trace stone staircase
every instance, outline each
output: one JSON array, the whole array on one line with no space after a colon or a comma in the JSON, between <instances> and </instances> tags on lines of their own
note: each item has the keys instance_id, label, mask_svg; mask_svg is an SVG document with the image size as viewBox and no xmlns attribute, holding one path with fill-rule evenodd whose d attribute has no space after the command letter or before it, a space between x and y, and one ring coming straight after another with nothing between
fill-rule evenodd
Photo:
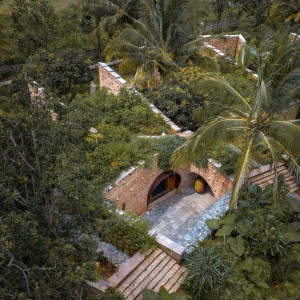
<instances>
[{"instance_id":1,"label":"stone staircase","mask_svg":"<svg viewBox=\"0 0 300 300\"><path fill-rule=\"evenodd\" d=\"M257 185L263 188L264 187L269 184L271 184L274 182L275 174L274 170L269 167L271 166L262 166L260 169L252 172L250 174L249 182L252 184ZM285 184L286 184L288 188L290 193L296 193L296 194L300 192L300 188L298 184L297 183L296 178L288 169L284 163L282 163L278 165L277 170L278 175L283 175L285 180Z\"/></svg>"},{"instance_id":2,"label":"stone staircase","mask_svg":"<svg viewBox=\"0 0 300 300\"><path fill-rule=\"evenodd\" d=\"M162 285L171 293L177 291L185 275L185 268L182 266L173 258L161 249L158 248L154 250L150 250L147 254L137 253L121 266L115 274L114 274L106 281L101 280L96 283L89 283L90 286L99 291L104 291L109 286L115 287L126 299L131 300L135 299L140 300L142 299L142 290L146 288L157 292Z\"/></svg>"}]
</instances>

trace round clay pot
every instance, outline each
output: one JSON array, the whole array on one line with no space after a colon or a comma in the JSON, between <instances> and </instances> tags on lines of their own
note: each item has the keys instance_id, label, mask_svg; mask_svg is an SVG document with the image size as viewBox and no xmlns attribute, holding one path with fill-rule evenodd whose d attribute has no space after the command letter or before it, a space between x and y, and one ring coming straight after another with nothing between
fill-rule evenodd
<instances>
[{"instance_id":1,"label":"round clay pot","mask_svg":"<svg viewBox=\"0 0 300 300\"><path fill-rule=\"evenodd\" d=\"M195 187L194 185L195 191L196 192L201 194L204 193L205 189L205 183L204 179L200 178L196 178L195 183Z\"/></svg>"}]
</instances>

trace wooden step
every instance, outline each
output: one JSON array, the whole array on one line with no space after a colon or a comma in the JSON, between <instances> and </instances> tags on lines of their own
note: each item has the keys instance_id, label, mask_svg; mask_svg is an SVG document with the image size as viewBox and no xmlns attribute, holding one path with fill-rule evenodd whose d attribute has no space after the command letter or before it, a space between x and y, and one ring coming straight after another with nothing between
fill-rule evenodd
<instances>
[{"instance_id":1,"label":"wooden step","mask_svg":"<svg viewBox=\"0 0 300 300\"><path fill-rule=\"evenodd\" d=\"M270 169L271 171L270 165L265 165L263 166L262 166L258 169L256 169L250 172L250 177L253 177L258 176L263 173L268 172ZM279 162L278 167L285 166L285 164L284 163L280 163Z\"/></svg>"},{"instance_id":2,"label":"wooden step","mask_svg":"<svg viewBox=\"0 0 300 300\"><path fill-rule=\"evenodd\" d=\"M173 286L177 283L180 277L183 276L184 272L185 272L185 268L183 266L179 268L174 275L170 278L169 279L165 285L164 283L164 287L169 291L171 290Z\"/></svg>"},{"instance_id":3,"label":"wooden step","mask_svg":"<svg viewBox=\"0 0 300 300\"><path fill-rule=\"evenodd\" d=\"M261 179L261 178L269 175L275 172L274 171L274 170L269 168L269 166L265 172L263 168L262 168L260 172L259 170L252 174L250 172L250 178L254 180ZM281 165L277 167L277 172L283 172L287 169L285 165Z\"/></svg>"},{"instance_id":4,"label":"wooden step","mask_svg":"<svg viewBox=\"0 0 300 300\"><path fill-rule=\"evenodd\" d=\"M171 257L167 255L156 265L155 264L155 260L149 267L149 273L144 275L144 273L138 278L136 280L134 284L135 285L130 286L130 289L126 290L125 291L124 296L129 300L133 300L137 298L141 293L143 289L147 287L159 274L159 273L171 259Z\"/></svg>"},{"instance_id":5,"label":"wooden step","mask_svg":"<svg viewBox=\"0 0 300 300\"><path fill-rule=\"evenodd\" d=\"M131 283L146 269L147 269L150 264L161 254L162 254L162 250L158 248L153 252L141 263L139 265L118 287L118 289L121 293L130 286Z\"/></svg>"},{"instance_id":6,"label":"wooden step","mask_svg":"<svg viewBox=\"0 0 300 300\"><path fill-rule=\"evenodd\" d=\"M300 190L299 186L296 186L290 189L290 193L296 193L300 191Z\"/></svg>"},{"instance_id":7,"label":"wooden step","mask_svg":"<svg viewBox=\"0 0 300 300\"><path fill-rule=\"evenodd\" d=\"M177 262L173 259L169 259L171 260L163 267L159 273L146 287L148 289L154 289L156 285L160 283L165 276L167 276L167 274L173 267L176 263Z\"/></svg>"},{"instance_id":8,"label":"wooden step","mask_svg":"<svg viewBox=\"0 0 300 300\"><path fill-rule=\"evenodd\" d=\"M264 173L260 173L260 174L254 177L251 177L251 180L254 181L258 181L265 178L270 177L275 175L275 171L274 170L270 170L270 171ZM288 170L284 167L284 169L280 170L277 169L278 176L280 174L284 176L287 172L288 174Z\"/></svg>"},{"instance_id":9,"label":"wooden step","mask_svg":"<svg viewBox=\"0 0 300 300\"><path fill-rule=\"evenodd\" d=\"M121 265L117 272L112 275L108 280L110 282L115 286L119 286L146 258L148 256L153 252L153 250L149 250L145 255L140 252L138 252L131 257L128 261Z\"/></svg>"},{"instance_id":10,"label":"wooden step","mask_svg":"<svg viewBox=\"0 0 300 300\"><path fill-rule=\"evenodd\" d=\"M172 293L177 291L180 287L180 286L184 280L186 273L186 271L183 271L182 273L175 284L172 287L169 291L169 293Z\"/></svg>"},{"instance_id":11,"label":"wooden step","mask_svg":"<svg viewBox=\"0 0 300 300\"><path fill-rule=\"evenodd\" d=\"M268 181L273 180L274 182L275 177L275 173L273 170L273 173L267 175L264 173L265 174L261 174L260 178L255 178L254 181L252 177L250 180L251 182L257 185L261 184ZM279 175L284 175L284 176L290 172L286 169L285 171L280 173L281 172L276 173Z\"/></svg>"},{"instance_id":12,"label":"wooden step","mask_svg":"<svg viewBox=\"0 0 300 300\"><path fill-rule=\"evenodd\" d=\"M173 277L176 272L181 268L179 264L175 264L166 274L159 283L157 283L155 287L154 286L153 291L158 292L161 286L164 286L168 281L171 277Z\"/></svg>"},{"instance_id":13,"label":"wooden step","mask_svg":"<svg viewBox=\"0 0 300 300\"><path fill-rule=\"evenodd\" d=\"M160 284L160 283L170 270L177 264L175 260L171 258L170 260L163 268L159 273L145 288L151 290L153 290L154 289L156 285ZM142 300L142 294L141 294L135 299L139 300Z\"/></svg>"},{"instance_id":14,"label":"wooden step","mask_svg":"<svg viewBox=\"0 0 300 300\"><path fill-rule=\"evenodd\" d=\"M298 183L294 180L287 183L286 181L286 185L287 184L289 188L298 187L300 187L296 184Z\"/></svg>"}]
</instances>

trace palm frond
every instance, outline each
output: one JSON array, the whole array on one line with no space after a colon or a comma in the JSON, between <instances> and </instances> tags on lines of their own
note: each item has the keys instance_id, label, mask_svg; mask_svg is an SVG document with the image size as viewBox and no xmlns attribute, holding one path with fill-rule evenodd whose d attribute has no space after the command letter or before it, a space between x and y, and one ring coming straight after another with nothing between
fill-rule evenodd
<instances>
[{"instance_id":1,"label":"palm frond","mask_svg":"<svg viewBox=\"0 0 300 300\"><path fill-rule=\"evenodd\" d=\"M245 183L251 171L257 168L257 164L254 159L252 154L252 149L254 138L253 136L249 141L246 148L245 149L242 153L237 162L236 169L235 167L234 181L233 188L230 201L229 206L232 209L236 209L237 207L239 193L241 188Z\"/></svg>"},{"instance_id":2,"label":"palm frond","mask_svg":"<svg viewBox=\"0 0 300 300\"><path fill-rule=\"evenodd\" d=\"M274 180L273 197L275 201L276 197L278 189L278 175L277 166L281 159L281 154L280 150L272 138L268 137L264 132L260 131L258 135L261 140L261 143L266 146L267 149L271 155L270 167L274 170L275 176Z\"/></svg>"},{"instance_id":3,"label":"palm frond","mask_svg":"<svg viewBox=\"0 0 300 300\"><path fill-rule=\"evenodd\" d=\"M300 137L300 125L299 127L296 123L289 121L271 121L268 125L267 129L268 131L268 135L272 137L272 138L280 143L280 144L285 145L285 147L291 154L293 156L296 158L300 158L300 149L299 145Z\"/></svg>"},{"instance_id":4,"label":"palm frond","mask_svg":"<svg viewBox=\"0 0 300 300\"><path fill-rule=\"evenodd\" d=\"M212 78L212 77L208 77L199 83L197 90L202 93L207 94L206 98L208 102L217 103L223 103L223 105L226 105L226 101L230 101L228 106L234 106L241 107L247 112L251 112L251 107L247 100L230 85L226 80L221 77ZM227 95L223 93L220 92L224 91L228 93ZM228 94L232 97L229 99Z\"/></svg>"},{"instance_id":5,"label":"palm frond","mask_svg":"<svg viewBox=\"0 0 300 300\"><path fill-rule=\"evenodd\" d=\"M247 119L238 119L218 117L213 120L204 124L182 145L175 151L172 157L173 166L177 168L187 164L200 158L204 154L206 150L213 146L216 146L223 143L227 143L234 137L243 132L247 131Z\"/></svg>"},{"instance_id":6,"label":"palm frond","mask_svg":"<svg viewBox=\"0 0 300 300\"><path fill-rule=\"evenodd\" d=\"M258 88L256 96L252 104L252 107L250 116L252 117L256 117L263 106L265 108L269 106L270 102L270 92L264 81L265 80L261 80L260 84Z\"/></svg>"},{"instance_id":7,"label":"palm frond","mask_svg":"<svg viewBox=\"0 0 300 300\"><path fill-rule=\"evenodd\" d=\"M289 166L289 170L296 176L297 182L299 185L300 183L300 166L296 159L294 158L292 153L285 147L284 146L284 145L279 142L275 140L274 141L274 142L279 149L281 149L282 153L283 153L288 156L287 162Z\"/></svg>"}]
</instances>

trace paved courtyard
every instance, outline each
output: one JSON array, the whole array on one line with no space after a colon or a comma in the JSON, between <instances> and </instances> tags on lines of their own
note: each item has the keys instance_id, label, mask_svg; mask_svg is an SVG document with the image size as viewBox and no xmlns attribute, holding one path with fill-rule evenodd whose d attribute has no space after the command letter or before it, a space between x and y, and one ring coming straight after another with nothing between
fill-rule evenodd
<instances>
[{"instance_id":1,"label":"paved courtyard","mask_svg":"<svg viewBox=\"0 0 300 300\"><path fill-rule=\"evenodd\" d=\"M159 233L182 245L187 233L192 231L196 228L201 216L205 214L205 211L214 205L217 201L208 189L204 194L199 194L194 191L193 187L189 187L164 200L148 210L142 217L144 219L150 222L157 233Z\"/></svg>"}]
</instances>

